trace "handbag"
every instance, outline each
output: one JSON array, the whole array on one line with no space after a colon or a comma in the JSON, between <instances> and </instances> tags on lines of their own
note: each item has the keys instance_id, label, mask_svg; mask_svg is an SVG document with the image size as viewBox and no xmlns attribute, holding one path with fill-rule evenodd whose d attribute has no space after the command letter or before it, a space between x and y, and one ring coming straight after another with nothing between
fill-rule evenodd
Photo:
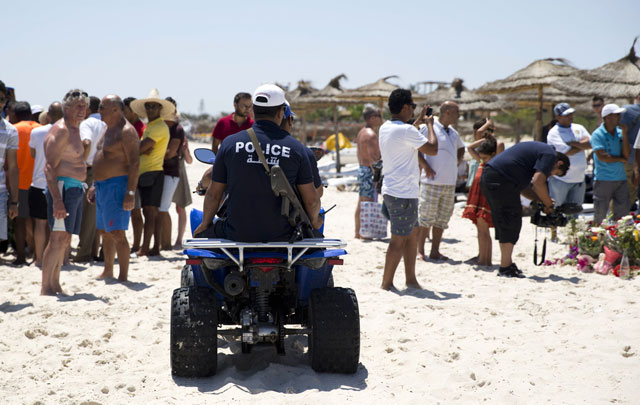
<instances>
[{"instance_id":1,"label":"handbag","mask_svg":"<svg viewBox=\"0 0 640 405\"><path fill-rule=\"evenodd\" d=\"M374 239L382 239L387 237L387 218L382 213L382 205L376 201L362 201L360 204L360 234L363 238Z\"/></svg>"}]
</instances>

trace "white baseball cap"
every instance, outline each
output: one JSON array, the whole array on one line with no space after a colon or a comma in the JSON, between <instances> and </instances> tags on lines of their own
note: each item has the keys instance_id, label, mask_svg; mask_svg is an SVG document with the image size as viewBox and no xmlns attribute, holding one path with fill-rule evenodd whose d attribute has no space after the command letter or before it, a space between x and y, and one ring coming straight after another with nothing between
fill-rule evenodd
<instances>
[{"instance_id":1,"label":"white baseball cap","mask_svg":"<svg viewBox=\"0 0 640 405\"><path fill-rule=\"evenodd\" d=\"M625 112L627 110L624 108L622 108L615 104L608 104L603 107L601 114L602 119L603 118L611 114L620 114Z\"/></svg>"},{"instance_id":2,"label":"white baseball cap","mask_svg":"<svg viewBox=\"0 0 640 405\"><path fill-rule=\"evenodd\" d=\"M272 107L284 105L286 101L285 98L285 94L283 90L276 85L272 84L265 84L258 87L255 91L252 98L253 104L257 106L264 107Z\"/></svg>"},{"instance_id":3,"label":"white baseball cap","mask_svg":"<svg viewBox=\"0 0 640 405\"><path fill-rule=\"evenodd\" d=\"M33 114L40 113L44 110L42 106L38 105L32 105L31 108L31 113Z\"/></svg>"}]
</instances>

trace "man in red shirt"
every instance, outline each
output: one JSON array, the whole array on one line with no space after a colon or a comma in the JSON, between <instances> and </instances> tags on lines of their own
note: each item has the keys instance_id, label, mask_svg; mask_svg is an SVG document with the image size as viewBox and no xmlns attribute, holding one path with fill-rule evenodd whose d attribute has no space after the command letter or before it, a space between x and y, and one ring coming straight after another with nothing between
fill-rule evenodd
<instances>
[{"instance_id":1,"label":"man in red shirt","mask_svg":"<svg viewBox=\"0 0 640 405\"><path fill-rule=\"evenodd\" d=\"M19 122L14 124L19 134L19 147L17 155L17 160L19 172L18 216L14 220L14 236L16 244L16 258L13 264L18 265L26 264L25 245L25 240L30 248L30 252L34 252L33 223L29 213L28 192L31 183L34 164L34 158L31 156L29 144L30 136L33 129L41 126L40 124L32 120L32 115L31 108L28 102L21 101L14 104L14 111Z\"/></svg>"},{"instance_id":2,"label":"man in red shirt","mask_svg":"<svg viewBox=\"0 0 640 405\"><path fill-rule=\"evenodd\" d=\"M253 126L254 121L250 116L253 105L251 96L249 93L241 92L234 97L234 106L235 112L218 120L218 121L212 133L212 149L216 154L218 151L218 147L225 138L238 132L248 129Z\"/></svg>"},{"instance_id":3,"label":"man in red shirt","mask_svg":"<svg viewBox=\"0 0 640 405\"><path fill-rule=\"evenodd\" d=\"M140 140L142 138L144 131L146 127L145 123L141 120L137 114L131 110L130 105L131 102L137 100L133 97L128 97L123 100L124 106L124 114L126 119L133 125L137 132Z\"/></svg>"}]
</instances>

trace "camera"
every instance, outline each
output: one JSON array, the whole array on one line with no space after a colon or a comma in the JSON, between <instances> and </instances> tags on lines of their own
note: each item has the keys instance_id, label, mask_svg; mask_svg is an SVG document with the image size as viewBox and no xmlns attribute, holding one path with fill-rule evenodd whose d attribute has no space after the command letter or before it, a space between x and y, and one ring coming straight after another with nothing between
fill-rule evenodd
<instances>
[{"instance_id":1,"label":"camera","mask_svg":"<svg viewBox=\"0 0 640 405\"><path fill-rule=\"evenodd\" d=\"M535 210L531 217L531 223L539 227L543 227L547 228L554 227L565 227L569 221L569 218L565 215L572 215L580 213L583 207L579 204L574 204L568 203L554 208L553 212L549 214L544 214L543 210L544 206L541 202L532 203L532 206Z\"/></svg>"},{"instance_id":2,"label":"camera","mask_svg":"<svg viewBox=\"0 0 640 405\"><path fill-rule=\"evenodd\" d=\"M433 108L429 107L426 110L425 116L428 117L432 115L433 113Z\"/></svg>"}]
</instances>

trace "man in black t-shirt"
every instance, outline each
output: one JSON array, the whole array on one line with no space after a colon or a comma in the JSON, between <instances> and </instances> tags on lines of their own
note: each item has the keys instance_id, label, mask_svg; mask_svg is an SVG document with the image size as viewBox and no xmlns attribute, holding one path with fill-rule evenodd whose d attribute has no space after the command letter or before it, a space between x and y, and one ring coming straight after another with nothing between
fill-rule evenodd
<instances>
[{"instance_id":1,"label":"man in black t-shirt","mask_svg":"<svg viewBox=\"0 0 640 405\"><path fill-rule=\"evenodd\" d=\"M203 209L203 222L194 232L194 236L231 239L235 241L252 242L288 241L294 229L281 213L281 198L274 195L271 189L270 179L255 150L249 135L245 130L224 139L218 151L212 173L212 181L206 193ZM315 229L321 227L322 219L319 215L320 203L313 181L311 166L304 146L280 127L286 107L284 93L279 87L270 84L258 87L253 96L253 109L257 120L253 127L269 166L277 165L281 167L291 186L299 192L304 207ZM228 193L227 217L212 224L216 212L225 189Z\"/></svg>"},{"instance_id":2,"label":"man in black t-shirt","mask_svg":"<svg viewBox=\"0 0 640 405\"><path fill-rule=\"evenodd\" d=\"M495 238L500 242L501 260L498 276L524 278L522 273L512 261L512 254L513 248L518 239L522 224L522 209L520 199L520 194L531 200L541 201L544 205L544 211L548 213L552 212L554 204L549 195L547 184L547 178L552 175L564 176L569 168L569 160L567 156L556 151L552 146L539 142L522 142L511 147L495 157L484 166L481 179L481 189L491 209L492 218L495 229Z\"/></svg>"}]
</instances>

